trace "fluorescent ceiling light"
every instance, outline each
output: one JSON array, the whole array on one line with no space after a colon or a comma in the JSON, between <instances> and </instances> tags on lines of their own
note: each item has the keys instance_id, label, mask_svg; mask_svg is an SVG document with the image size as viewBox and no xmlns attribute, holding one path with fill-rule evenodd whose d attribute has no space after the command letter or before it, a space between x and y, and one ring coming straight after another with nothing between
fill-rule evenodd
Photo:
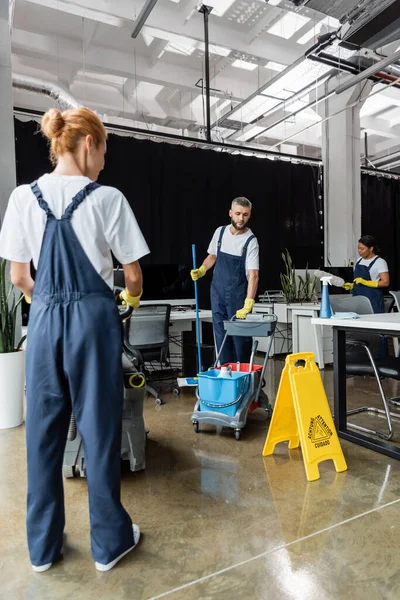
<instances>
[{"instance_id":1,"label":"fluorescent ceiling light","mask_svg":"<svg viewBox=\"0 0 400 600\"><path fill-rule=\"evenodd\" d=\"M302 45L305 44L311 40L313 38L314 38L319 35L323 26L322 22L318 23L314 26L298 40L296 42Z\"/></svg>"},{"instance_id":2,"label":"fluorescent ceiling light","mask_svg":"<svg viewBox=\"0 0 400 600\"><path fill-rule=\"evenodd\" d=\"M282 101L271 98L267 98L261 95L257 95L249 101L232 113L229 118L233 120L237 120L241 122L250 123L256 118L263 115L267 111L276 106Z\"/></svg>"},{"instance_id":3,"label":"fluorescent ceiling light","mask_svg":"<svg viewBox=\"0 0 400 600\"><path fill-rule=\"evenodd\" d=\"M272 61L268 61L268 62L265 66L265 68L268 68L272 70L280 72L284 70L286 67L286 65Z\"/></svg>"},{"instance_id":4,"label":"fluorescent ceiling light","mask_svg":"<svg viewBox=\"0 0 400 600\"><path fill-rule=\"evenodd\" d=\"M252 71L256 69L258 65L254 63L249 63L249 62L237 59L238 60L233 61L232 64L233 67L240 68L246 70Z\"/></svg>"},{"instance_id":5,"label":"fluorescent ceiling light","mask_svg":"<svg viewBox=\"0 0 400 600\"><path fill-rule=\"evenodd\" d=\"M236 138L236 141L243 142L244 142L253 137L254 137L259 134L266 129L264 128L266 127L259 126L255 126L253 127Z\"/></svg>"},{"instance_id":6,"label":"fluorescent ceiling light","mask_svg":"<svg viewBox=\"0 0 400 600\"><path fill-rule=\"evenodd\" d=\"M267 3L273 6L276 6L280 4L282 0L267 0Z\"/></svg>"},{"instance_id":7,"label":"fluorescent ceiling light","mask_svg":"<svg viewBox=\"0 0 400 600\"><path fill-rule=\"evenodd\" d=\"M104 12L89 8L86 8L74 2L71 2L67 0L28 0L29 2L71 14L98 22L118 27L123 27L126 23L132 24L133 20L120 17Z\"/></svg>"},{"instance_id":8,"label":"fluorescent ceiling light","mask_svg":"<svg viewBox=\"0 0 400 600\"><path fill-rule=\"evenodd\" d=\"M235 1L236 0L213 0L212 4L213 8L212 14L219 17L222 17Z\"/></svg>"},{"instance_id":9,"label":"fluorescent ceiling light","mask_svg":"<svg viewBox=\"0 0 400 600\"><path fill-rule=\"evenodd\" d=\"M284 16L280 18L277 22L268 29L268 33L284 38L289 39L300 29L311 20L307 17L305 17L296 13L291 12L287 12Z\"/></svg>"}]
</instances>

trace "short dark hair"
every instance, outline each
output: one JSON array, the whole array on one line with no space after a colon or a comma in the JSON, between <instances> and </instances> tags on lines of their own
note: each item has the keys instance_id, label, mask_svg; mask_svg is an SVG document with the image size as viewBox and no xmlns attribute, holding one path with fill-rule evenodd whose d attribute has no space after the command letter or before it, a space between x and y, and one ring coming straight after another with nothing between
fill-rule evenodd
<instances>
[{"instance_id":1,"label":"short dark hair","mask_svg":"<svg viewBox=\"0 0 400 600\"><path fill-rule=\"evenodd\" d=\"M374 248L375 255L380 253L380 248L378 247L376 239L373 236L369 235L364 235L359 239L359 243L360 243L369 248Z\"/></svg>"},{"instance_id":2,"label":"short dark hair","mask_svg":"<svg viewBox=\"0 0 400 600\"><path fill-rule=\"evenodd\" d=\"M243 207L248 207L250 210L251 212L252 207L252 203L245 197L237 197L232 201L231 208L233 208L234 203Z\"/></svg>"}]
</instances>

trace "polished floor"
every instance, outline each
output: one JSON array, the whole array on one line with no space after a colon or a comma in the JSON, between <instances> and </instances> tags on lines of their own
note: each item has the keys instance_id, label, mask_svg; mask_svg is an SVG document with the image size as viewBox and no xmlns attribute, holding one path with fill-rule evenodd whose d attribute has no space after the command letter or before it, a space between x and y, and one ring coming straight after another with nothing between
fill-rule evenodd
<instances>
[{"instance_id":1,"label":"polished floor","mask_svg":"<svg viewBox=\"0 0 400 600\"><path fill-rule=\"evenodd\" d=\"M217 430L212 426L204 426L199 434L194 434L190 418L195 399L190 392L177 397L165 395L166 404L157 408L150 398L146 399L145 418L149 430L146 471L136 474L124 473L122 483L123 500L133 519L140 524L144 536L139 546L109 573L96 572L90 553L86 481L81 479L65 480L67 515L65 559L43 574L34 573L30 567L25 538L25 460L24 427L0 432L0 598L8 600L143 600L161 598L176 600L232 600L250 598L257 600L361 600L400 599L400 462L347 442L342 443L349 471L337 474L330 460L320 466L321 478L312 484L306 481L300 448L289 452L286 444L278 445L274 455L263 459L261 453L267 429L266 417L262 409L251 413L241 441L235 441L231 430ZM371 403L377 403L378 397L372 380L356 379L349 382L349 399L356 404L363 403L366 395ZM274 359L269 365L268 392L274 397L283 363ZM328 397L332 397L332 371L327 369L323 375ZM357 418L371 424L377 420L383 428L383 420L370 415ZM394 436L400 441L400 420ZM388 386L392 396L399 391Z\"/></svg>"}]
</instances>

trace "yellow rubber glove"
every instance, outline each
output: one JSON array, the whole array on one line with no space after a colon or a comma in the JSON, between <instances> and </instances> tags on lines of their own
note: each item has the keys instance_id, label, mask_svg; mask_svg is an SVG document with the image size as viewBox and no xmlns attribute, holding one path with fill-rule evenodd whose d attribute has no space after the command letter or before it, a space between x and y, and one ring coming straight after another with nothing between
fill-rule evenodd
<instances>
[{"instance_id":1,"label":"yellow rubber glove","mask_svg":"<svg viewBox=\"0 0 400 600\"><path fill-rule=\"evenodd\" d=\"M367 287L374 288L378 288L379 281L364 280L366 279L359 277L354 280L354 281L355 284L359 285L363 285Z\"/></svg>"},{"instance_id":2,"label":"yellow rubber glove","mask_svg":"<svg viewBox=\"0 0 400 600\"><path fill-rule=\"evenodd\" d=\"M196 281L205 275L207 271L204 265L202 265L197 269L195 269L191 270L190 274L193 281Z\"/></svg>"},{"instance_id":3,"label":"yellow rubber glove","mask_svg":"<svg viewBox=\"0 0 400 600\"><path fill-rule=\"evenodd\" d=\"M247 314L251 312L255 302L255 300L251 298L246 298L244 304L243 308L237 311L236 314L236 318L243 319L245 319Z\"/></svg>"},{"instance_id":4,"label":"yellow rubber glove","mask_svg":"<svg viewBox=\"0 0 400 600\"><path fill-rule=\"evenodd\" d=\"M26 295L24 295L24 299L27 304L31 304L32 300L32 298Z\"/></svg>"},{"instance_id":5,"label":"yellow rubber glove","mask_svg":"<svg viewBox=\"0 0 400 600\"><path fill-rule=\"evenodd\" d=\"M143 291L142 289L140 293L138 296L131 296L127 288L124 288L126 289L122 291L119 296L122 301L123 299L123 303L127 304L130 306L135 310L139 309L140 303L140 299L142 295Z\"/></svg>"},{"instance_id":6,"label":"yellow rubber glove","mask_svg":"<svg viewBox=\"0 0 400 600\"><path fill-rule=\"evenodd\" d=\"M346 282L343 286L343 288L347 291L351 291L353 289L354 285L353 283Z\"/></svg>"}]
</instances>

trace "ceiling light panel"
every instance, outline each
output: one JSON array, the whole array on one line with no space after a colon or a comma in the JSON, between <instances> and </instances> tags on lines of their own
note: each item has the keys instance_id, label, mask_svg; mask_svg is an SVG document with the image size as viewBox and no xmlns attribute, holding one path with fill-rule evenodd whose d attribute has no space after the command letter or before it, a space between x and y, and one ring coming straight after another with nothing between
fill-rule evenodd
<instances>
[{"instance_id":1,"label":"ceiling light panel","mask_svg":"<svg viewBox=\"0 0 400 600\"><path fill-rule=\"evenodd\" d=\"M289 39L300 29L310 21L309 17L305 17L296 13L288 12L276 22L268 29L268 33L287 39Z\"/></svg>"},{"instance_id":2,"label":"ceiling light panel","mask_svg":"<svg viewBox=\"0 0 400 600\"><path fill-rule=\"evenodd\" d=\"M213 8L212 14L219 17L222 17L230 7L234 4L235 0L213 0L212 4Z\"/></svg>"},{"instance_id":3,"label":"ceiling light panel","mask_svg":"<svg viewBox=\"0 0 400 600\"><path fill-rule=\"evenodd\" d=\"M282 72L286 67L286 65L272 61L268 61L268 62L265 66L265 67L278 72Z\"/></svg>"},{"instance_id":4,"label":"ceiling light panel","mask_svg":"<svg viewBox=\"0 0 400 600\"><path fill-rule=\"evenodd\" d=\"M255 70L258 66L258 65L253 63L249 63L249 62L237 59L238 60L233 61L231 66L233 67L251 71Z\"/></svg>"}]
</instances>

